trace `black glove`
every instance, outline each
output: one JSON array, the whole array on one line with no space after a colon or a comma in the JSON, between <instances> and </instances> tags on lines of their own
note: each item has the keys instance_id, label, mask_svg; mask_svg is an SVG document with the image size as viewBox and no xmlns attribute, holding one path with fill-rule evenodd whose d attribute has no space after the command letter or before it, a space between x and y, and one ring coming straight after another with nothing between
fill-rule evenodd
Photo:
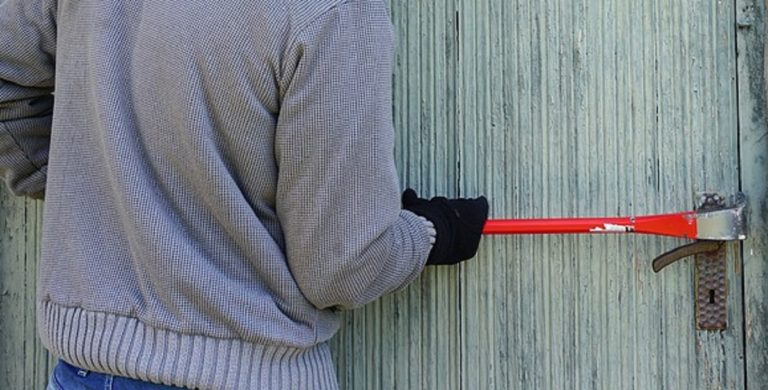
<instances>
[{"instance_id":1,"label":"black glove","mask_svg":"<svg viewBox=\"0 0 768 390\"><path fill-rule=\"evenodd\" d=\"M481 197L474 199L448 199L444 197L436 197L429 200L418 197L415 191L410 188L404 191L402 198L403 208L427 219L433 223L437 232L436 239L427 261L427 265L452 265L471 258L476 254L484 225L487 219L489 206L486 197Z\"/></svg>"}]
</instances>

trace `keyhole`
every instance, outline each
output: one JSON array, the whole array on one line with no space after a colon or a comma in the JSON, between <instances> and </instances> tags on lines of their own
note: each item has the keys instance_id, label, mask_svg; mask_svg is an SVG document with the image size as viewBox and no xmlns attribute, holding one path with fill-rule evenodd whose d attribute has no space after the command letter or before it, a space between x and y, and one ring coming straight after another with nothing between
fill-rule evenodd
<instances>
[{"instance_id":1,"label":"keyhole","mask_svg":"<svg viewBox=\"0 0 768 390\"><path fill-rule=\"evenodd\" d=\"M709 290L709 302L710 304L714 304L715 302L715 291L713 290Z\"/></svg>"}]
</instances>

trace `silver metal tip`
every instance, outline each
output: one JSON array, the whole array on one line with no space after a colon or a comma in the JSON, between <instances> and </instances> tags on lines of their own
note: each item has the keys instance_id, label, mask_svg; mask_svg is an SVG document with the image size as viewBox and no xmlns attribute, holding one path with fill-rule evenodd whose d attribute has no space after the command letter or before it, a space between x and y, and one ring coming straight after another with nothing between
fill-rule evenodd
<instances>
[{"instance_id":1,"label":"silver metal tip","mask_svg":"<svg viewBox=\"0 0 768 390\"><path fill-rule=\"evenodd\" d=\"M732 197L733 206L717 210L698 211L697 216L697 238L708 240L743 240L747 238L748 234L748 206L746 197L743 193L739 193Z\"/></svg>"}]
</instances>

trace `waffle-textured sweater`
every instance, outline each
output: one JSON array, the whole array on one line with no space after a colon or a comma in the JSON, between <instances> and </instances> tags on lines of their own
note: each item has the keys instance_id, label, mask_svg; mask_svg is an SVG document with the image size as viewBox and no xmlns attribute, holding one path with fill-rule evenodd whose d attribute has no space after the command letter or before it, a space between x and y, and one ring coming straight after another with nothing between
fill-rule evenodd
<instances>
[{"instance_id":1,"label":"waffle-textured sweater","mask_svg":"<svg viewBox=\"0 0 768 390\"><path fill-rule=\"evenodd\" d=\"M135 1L68 0L0 0L0 174L14 193L45 198L42 252L39 277L38 322L41 339L50 351L70 363L86 369L188 388L291 389L336 388L336 380L327 342L339 326L338 310L359 306L406 285L421 272L430 248L428 231L417 216L400 208L391 116L392 29L383 0Z\"/></svg>"}]
</instances>

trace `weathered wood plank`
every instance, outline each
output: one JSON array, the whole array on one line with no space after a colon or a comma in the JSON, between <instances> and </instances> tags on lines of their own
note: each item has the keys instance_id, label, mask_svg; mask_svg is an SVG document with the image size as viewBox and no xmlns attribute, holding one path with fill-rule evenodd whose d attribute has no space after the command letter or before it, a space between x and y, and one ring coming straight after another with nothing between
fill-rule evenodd
<instances>
[{"instance_id":1,"label":"weathered wood plank","mask_svg":"<svg viewBox=\"0 0 768 390\"><path fill-rule=\"evenodd\" d=\"M768 205L768 126L766 116L766 75L767 70L765 57L768 53L764 45L768 45L765 20L767 7L765 2L760 0L737 0L736 7L738 66L739 129L741 141L741 172L742 188L750 197L752 211L750 219L751 236L743 245L744 266L743 271L745 298L745 335L747 385L750 390L764 388L768 382L768 281Z\"/></svg>"},{"instance_id":2,"label":"weathered wood plank","mask_svg":"<svg viewBox=\"0 0 768 390\"><path fill-rule=\"evenodd\" d=\"M53 363L37 337L35 319L36 264L38 260L40 231L42 212L42 203L11 197L3 187L0 191L0 389L44 389Z\"/></svg>"}]
</instances>

